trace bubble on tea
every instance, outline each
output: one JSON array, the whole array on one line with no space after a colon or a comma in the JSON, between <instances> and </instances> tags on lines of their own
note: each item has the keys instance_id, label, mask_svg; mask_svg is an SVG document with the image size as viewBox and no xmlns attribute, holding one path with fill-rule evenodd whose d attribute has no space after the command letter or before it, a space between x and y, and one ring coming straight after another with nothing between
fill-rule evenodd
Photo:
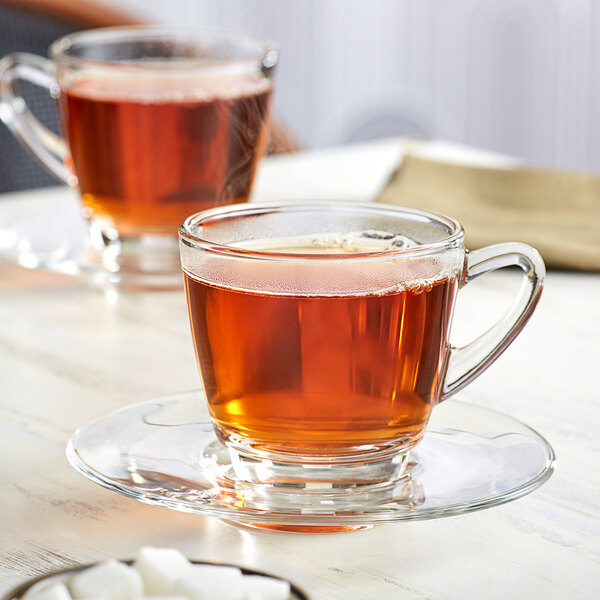
<instances>
[{"instance_id":1,"label":"bubble on tea","mask_svg":"<svg viewBox=\"0 0 600 600\"><path fill-rule=\"evenodd\" d=\"M367 230L362 232L361 233L361 238L365 238L371 240L386 240L389 249L410 248L418 246L418 242L404 235L377 230Z\"/></svg>"},{"instance_id":2,"label":"bubble on tea","mask_svg":"<svg viewBox=\"0 0 600 600\"><path fill-rule=\"evenodd\" d=\"M411 281L409 286L406 287L414 294L418 295L424 292L428 292L432 290L433 286L436 281L431 279L423 279L419 280Z\"/></svg>"},{"instance_id":3,"label":"bubble on tea","mask_svg":"<svg viewBox=\"0 0 600 600\"><path fill-rule=\"evenodd\" d=\"M409 248L416 247L418 243L404 235L378 230L366 230L342 234L338 233L322 233L311 236L309 243L314 250L319 252L344 253L354 253L377 252Z\"/></svg>"},{"instance_id":4,"label":"bubble on tea","mask_svg":"<svg viewBox=\"0 0 600 600\"><path fill-rule=\"evenodd\" d=\"M337 234L319 234L311 237L309 241L309 246L314 249L320 252L339 252L341 253L357 251L350 236Z\"/></svg>"},{"instance_id":5,"label":"bubble on tea","mask_svg":"<svg viewBox=\"0 0 600 600\"><path fill-rule=\"evenodd\" d=\"M396 235L392 233L383 231L376 230L367 230L360 233L361 237L370 239L387 240L393 240Z\"/></svg>"}]
</instances>

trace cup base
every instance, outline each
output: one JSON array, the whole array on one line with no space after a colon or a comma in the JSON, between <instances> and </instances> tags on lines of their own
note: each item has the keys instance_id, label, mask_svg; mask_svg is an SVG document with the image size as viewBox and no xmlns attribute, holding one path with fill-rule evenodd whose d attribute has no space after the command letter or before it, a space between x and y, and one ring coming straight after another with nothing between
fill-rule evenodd
<instances>
[{"instance_id":1,"label":"cup base","mask_svg":"<svg viewBox=\"0 0 600 600\"><path fill-rule=\"evenodd\" d=\"M90 227L92 242L97 252L97 260L102 269L97 272L93 282L99 287L115 287L135 291L156 291L181 289L183 284L180 262L178 240L175 235L146 235L138 237L109 237L91 222Z\"/></svg>"},{"instance_id":2,"label":"cup base","mask_svg":"<svg viewBox=\"0 0 600 600\"><path fill-rule=\"evenodd\" d=\"M371 452L352 455L320 456L313 455L290 457L264 451L259 455L243 447L233 446L229 443L224 444L219 443L205 449L202 457L213 461L217 451L225 449L237 479L258 484L267 484L298 485L302 487L309 485L314 488L345 487L375 484L399 480L405 475L408 459L408 450Z\"/></svg>"},{"instance_id":3,"label":"cup base","mask_svg":"<svg viewBox=\"0 0 600 600\"><path fill-rule=\"evenodd\" d=\"M243 490L244 501L251 501L254 506L285 512L292 510L307 514L334 514L340 511L358 511L392 501L413 509L425 500L422 485L409 474L410 453L406 451L363 462L356 460L349 462L340 461L316 462L281 461L255 457L237 449L225 446L217 440L202 449L200 456L200 467L215 486L222 489Z\"/></svg>"}]
</instances>

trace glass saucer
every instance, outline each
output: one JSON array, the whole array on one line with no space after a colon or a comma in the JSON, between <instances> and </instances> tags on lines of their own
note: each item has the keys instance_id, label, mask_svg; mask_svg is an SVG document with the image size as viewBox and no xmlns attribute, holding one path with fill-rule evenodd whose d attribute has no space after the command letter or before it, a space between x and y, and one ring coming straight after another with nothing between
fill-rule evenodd
<instances>
[{"instance_id":1,"label":"glass saucer","mask_svg":"<svg viewBox=\"0 0 600 600\"><path fill-rule=\"evenodd\" d=\"M94 260L88 226L80 209L80 203L74 191L62 186L46 189L15 193L3 200L0 206L0 257L29 269L42 269L72 275L95 274L100 267Z\"/></svg>"},{"instance_id":2,"label":"glass saucer","mask_svg":"<svg viewBox=\"0 0 600 600\"><path fill-rule=\"evenodd\" d=\"M381 523L438 518L466 513L503 504L528 494L547 480L554 470L555 454L548 442L530 427L502 413L453 399L436 407L424 439L410 454L406 475L392 485L372 484L355 489L324 489L307 484L302 487L283 484L268 486L240 480L233 471L227 449L218 442L210 422L203 392L191 391L156 399L126 407L76 431L67 445L67 458L77 470L99 485L139 501L181 511L215 517L241 525L291 531L334 531L358 529Z\"/></svg>"},{"instance_id":3,"label":"glass saucer","mask_svg":"<svg viewBox=\"0 0 600 600\"><path fill-rule=\"evenodd\" d=\"M0 258L29 269L39 269L84 278L96 287L105 288L116 286L123 289L140 290L181 290L183 285L176 237L165 239L145 238L137 244L122 245L122 254L111 258L111 250L99 251L94 247L90 227L82 212L79 199L73 190L61 186L47 189L13 193L0 203Z\"/></svg>"}]
</instances>

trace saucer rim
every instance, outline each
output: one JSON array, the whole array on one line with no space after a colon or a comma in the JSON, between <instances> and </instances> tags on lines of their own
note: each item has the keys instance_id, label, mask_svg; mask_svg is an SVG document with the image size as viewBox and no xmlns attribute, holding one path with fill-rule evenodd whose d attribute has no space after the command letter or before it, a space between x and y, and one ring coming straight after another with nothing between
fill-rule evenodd
<instances>
[{"instance_id":1,"label":"saucer rim","mask_svg":"<svg viewBox=\"0 0 600 600\"><path fill-rule=\"evenodd\" d=\"M545 465L535 476L496 496L489 496L475 499L469 503L461 502L425 508L405 508L394 511L390 509L380 513L317 513L307 514L243 508L226 505L217 506L197 501L184 503L180 500L167 498L162 495L139 489L133 485L124 485L95 470L79 457L75 444L78 436L88 428L100 423L105 419L130 410L161 403L163 409L170 402L188 401L203 396L201 388L154 398L124 406L101 417L76 430L71 437L66 447L67 459L73 468L94 483L108 490L139 502L191 514L213 517L243 525L252 526L257 524L320 527L329 525L336 528L341 522L349 526L370 526L401 521L420 521L467 514L508 503L527 495L539 487L551 477L556 467L556 454L548 440L533 428L522 421L493 408L484 407L455 397L444 402L445 406L458 405L465 408L501 416L528 432L530 440L536 441L545 451ZM208 416L203 416L193 423L211 425ZM469 433L468 429L451 429L456 433ZM428 429L424 438L436 432Z\"/></svg>"}]
</instances>

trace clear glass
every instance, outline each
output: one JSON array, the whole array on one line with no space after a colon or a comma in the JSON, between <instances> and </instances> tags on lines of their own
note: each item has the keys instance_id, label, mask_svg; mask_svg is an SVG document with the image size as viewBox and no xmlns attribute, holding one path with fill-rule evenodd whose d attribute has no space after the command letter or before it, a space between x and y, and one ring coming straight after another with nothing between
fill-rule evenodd
<instances>
[{"instance_id":1,"label":"clear glass","mask_svg":"<svg viewBox=\"0 0 600 600\"><path fill-rule=\"evenodd\" d=\"M0 63L0 117L25 146L59 179L80 190L84 212L89 222L96 261L103 265L110 280L143 287L168 287L181 284L177 246L177 228L188 214L214 206L247 201L256 167L266 147L273 73L278 59L277 50L271 42L235 32L163 26L142 26L83 31L58 39L50 48L51 60L23 53L6 56ZM45 87L57 101L65 139L48 130L28 109L17 86L20 79Z\"/></svg>"},{"instance_id":2,"label":"clear glass","mask_svg":"<svg viewBox=\"0 0 600 600\"><path fill-rule=\"evenodd\" d=\"M218 208L189 217L180 228L181 258L195 349L209 409L218 439L228 449L237 478L259 484L308 484L322 488L346 489L350 496L365 486L378 486L402 479L406 474L409 452L422 440L433 408L475 378L500 355L523 327L540 297L545 269L538 252L522 243L499 244L467 254L461 225L449 217L424 211L378 204L317 202L313 203L250 204ZM489 331L460 349L450 345L450 334L454 304L459 288L483 273L505 266L518 266L524 271L523 284L512 309Z\"/></svg>"},{"instance_id":3,"label":"clear glass","mask_svg":"<svg viewBox=\"0 0 600 600\"><path fill-rule=\"evenodd\" d=\"M165 508L222 519L249 527L269 528L280 531L313 532L351 531L384 523L441 518L485 509L515 500L535 490L552 475L555 465L555 452L545 439L530 427L502 413L467 402L450 399L435 410L423 441L411 451L404 478L376 485L350 486L327 486L312 482L251 482L239 476L229 451L215 436L203 393L199 391L172 395L129 406L81 428L72 436L67 448L68 459L79 472L102 487L136 500Z\"/></svg>"}]
</instances>

